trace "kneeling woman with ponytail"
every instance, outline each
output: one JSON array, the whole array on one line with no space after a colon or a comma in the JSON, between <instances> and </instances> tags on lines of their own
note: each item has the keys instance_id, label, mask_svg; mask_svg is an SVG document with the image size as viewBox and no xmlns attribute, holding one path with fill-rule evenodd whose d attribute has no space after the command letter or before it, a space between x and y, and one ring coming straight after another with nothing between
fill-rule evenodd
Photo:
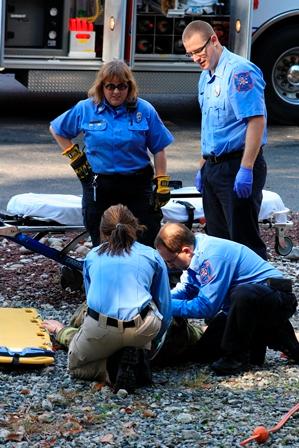
<instances>
[{"instance_id":1,"label":"kneeling woman with ponytail","mask_svg":"<svg viewBox=\"0 0 299 448\"><path fill-rule=\"evenodd\" d=\"M68 367L71 375L84 379L95 379L99 381L107 381L106 361L113 354L124 348L118 366L116 376L112 381L116 383L115 389L124 388L128 389L133 388L133 372L130 367L137 363L138 350L133 348L150 349L152 340L156 337L160 338L169 326L171 319L171 311L169 285L167 270L165 263L156 250L137 242L138 234L143 230L143 226L139 225L138 221L126 206L120 204L108 208L103 214L100 225L101 245L91 250L84 261L84 280L88 310L87 314L81 327L70 342L68 358Z\"/></svg>"}]
</instances>

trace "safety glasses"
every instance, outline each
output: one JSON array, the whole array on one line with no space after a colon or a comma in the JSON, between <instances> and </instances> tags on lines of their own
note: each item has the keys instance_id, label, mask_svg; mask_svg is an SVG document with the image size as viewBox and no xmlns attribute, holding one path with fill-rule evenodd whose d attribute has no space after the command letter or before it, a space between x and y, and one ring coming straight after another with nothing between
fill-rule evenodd
<instances>
[{"instance_id":1,"label":"safety glasses","mask_svg":"<svg viewBox=\"0 0 299 448\"><path fill-rule=\"evenodd\" d=\"M203 46L191 52L187 52L186 55L186 56L191 58L191 57L199 55L205 50L210 41L212 36L209 37L209 38Z\"/></svg>"},{"instance_id":2,"label":"safety glasses","mask_svg":"<svg viewBox=\"0 0 299 448\"><path fill-rule=\"evenodd\" d=\"M128 84L126 83L122 83L116 84L112 83L108 83L104 85L104 88L109 91L113 91L117 89L117 90L122 91L128 89Z\"/></svg>"}]
</instances>

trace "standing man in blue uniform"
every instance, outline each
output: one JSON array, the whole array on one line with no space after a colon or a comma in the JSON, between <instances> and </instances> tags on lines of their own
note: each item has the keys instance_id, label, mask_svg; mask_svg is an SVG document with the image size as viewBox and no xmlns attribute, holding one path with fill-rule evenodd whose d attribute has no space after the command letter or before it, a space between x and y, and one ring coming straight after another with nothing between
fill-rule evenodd
<instances>
[{"instance_id":1,"label":"standing man in blue uniform","mask_svg":"<svg viewBox=\"0 0 299 448\"><path fill-rule=\"evenodd\" d=\"M174 140L172 135L162 122L158 114L152 105L139 97L136 82L129 67L123 61L115 60L103 65L99 71L95 81L88 93L89 98L79 102L72 108L61 115L51 122L50 131L65 155L71 159L71 163L82 183L83 191L82 207L84 224L90 234L94 247L100 243L98 228L102 214L110 206L120 203L125 204L147 229L141 241L145 244L152 246L163 216L160 209L170 198L165 148ZM83 132L85 148L84 154L72 140ZM153 169L148 151L153 155ZM153 192L153 182L156 188Z\"/></svg>"},{"instance_id":2,"label":"standing man in blue uniform","mask_svg":"<svg viewBox=\"0 0 299 448\"><path fill-rule=\"evenodd\" d=\"M249 247L263 258L267 260L266 247L259 234L258 216L262 200L262 192L266 177L266 164L261 150L267 140L266 129L266 111L264 97L265 83L260 69L252 63L244 58L232 53L221 45L212 27L206 22L198 20L190 23L185 29L182 37L187 53L202 70L199 82L199 102L202 112L201 135L201 157L195 183L197 190L202 193L208 235L234 240Z\"/></svg>"},{"instance_id":3,"label":"standing man in blue uniform","mask_svg":"<svg viewBox=\"0 0 299 448\"><path fill-rule=\"evenodd\" d=\"M212 325L213 320L219 318L220 332L218 324L213 324L219 339L212 338L211 349L215 352L213 345L220 345L223 357L213 362L212 367L216 373L225 374L237 373L248 368L249 364L263 364L267 346L285 353L299 363L299 343L289 319L296 311L297 301L292 291L291 281L283 278L282 273L247 247L238 243L198 233L196 235L182 224L167 223L161 229L156 238L155 244L160 254L170 267L184 270L179 283L171 292L172 306L172 313L174 317L209 319ZM197 343L197 352L193 354L193 358L201 360L208 354L207 339L203 336Z\"/></svg>"}]
</instances>

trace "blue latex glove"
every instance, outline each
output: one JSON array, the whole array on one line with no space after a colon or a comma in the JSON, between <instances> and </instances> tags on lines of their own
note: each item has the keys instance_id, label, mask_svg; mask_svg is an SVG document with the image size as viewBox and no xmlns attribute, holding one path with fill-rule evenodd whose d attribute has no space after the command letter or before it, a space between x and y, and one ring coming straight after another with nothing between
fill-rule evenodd
<instances>
[{"instance_id":1,"label":"blue latex glove","mask_svg":"<svg viewBox=\"0 0 299 448\"><path fill-rule=\"evenodd\" d=\"M198 171L195 177L195 186L199 193L203 192L202 191L202 185L201 170L198 170Z\"/></svg>"},{"instance_id":2,"label":"blue latex glove","mask_svg":"<svg viewBox=\"0 0 299 448\"><path fill-rule=\"evenodd\" d=\"M239 198L247 198L251 195L252 191L253 175L253 171L251 168L247 168L240 166L240 168L236 176L234 186L234 190Z\"/></svg>"}]
</instances>

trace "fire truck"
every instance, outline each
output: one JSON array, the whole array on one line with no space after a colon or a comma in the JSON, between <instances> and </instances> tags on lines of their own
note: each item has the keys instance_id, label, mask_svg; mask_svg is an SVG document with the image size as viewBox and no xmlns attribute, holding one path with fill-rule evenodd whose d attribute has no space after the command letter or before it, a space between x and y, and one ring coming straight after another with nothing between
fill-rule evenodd
<instances>
[{"instance_id":1,"label":"fire truck","mask_svg":"<svg viewBox=\"0 0 299 448\"><path fill-rule=\"evenodd\" d=\"M198 65L186 57L181 38L182 32L190 21L200 19L209 22L214 28L222 44L231 50L252 60L262 69L266 82L266 98L268 113L274 122L285 124L299 124L299 0L214 0L157 1L139 0L0 0L0 64L3 76L12 76L33 92L43 93L78 94L85 95L102 63L116 58L125 60L133 70L139 86L140 94L177 95L197 95L197 85L200 74Z\"/></svg>"}]
</instances>

